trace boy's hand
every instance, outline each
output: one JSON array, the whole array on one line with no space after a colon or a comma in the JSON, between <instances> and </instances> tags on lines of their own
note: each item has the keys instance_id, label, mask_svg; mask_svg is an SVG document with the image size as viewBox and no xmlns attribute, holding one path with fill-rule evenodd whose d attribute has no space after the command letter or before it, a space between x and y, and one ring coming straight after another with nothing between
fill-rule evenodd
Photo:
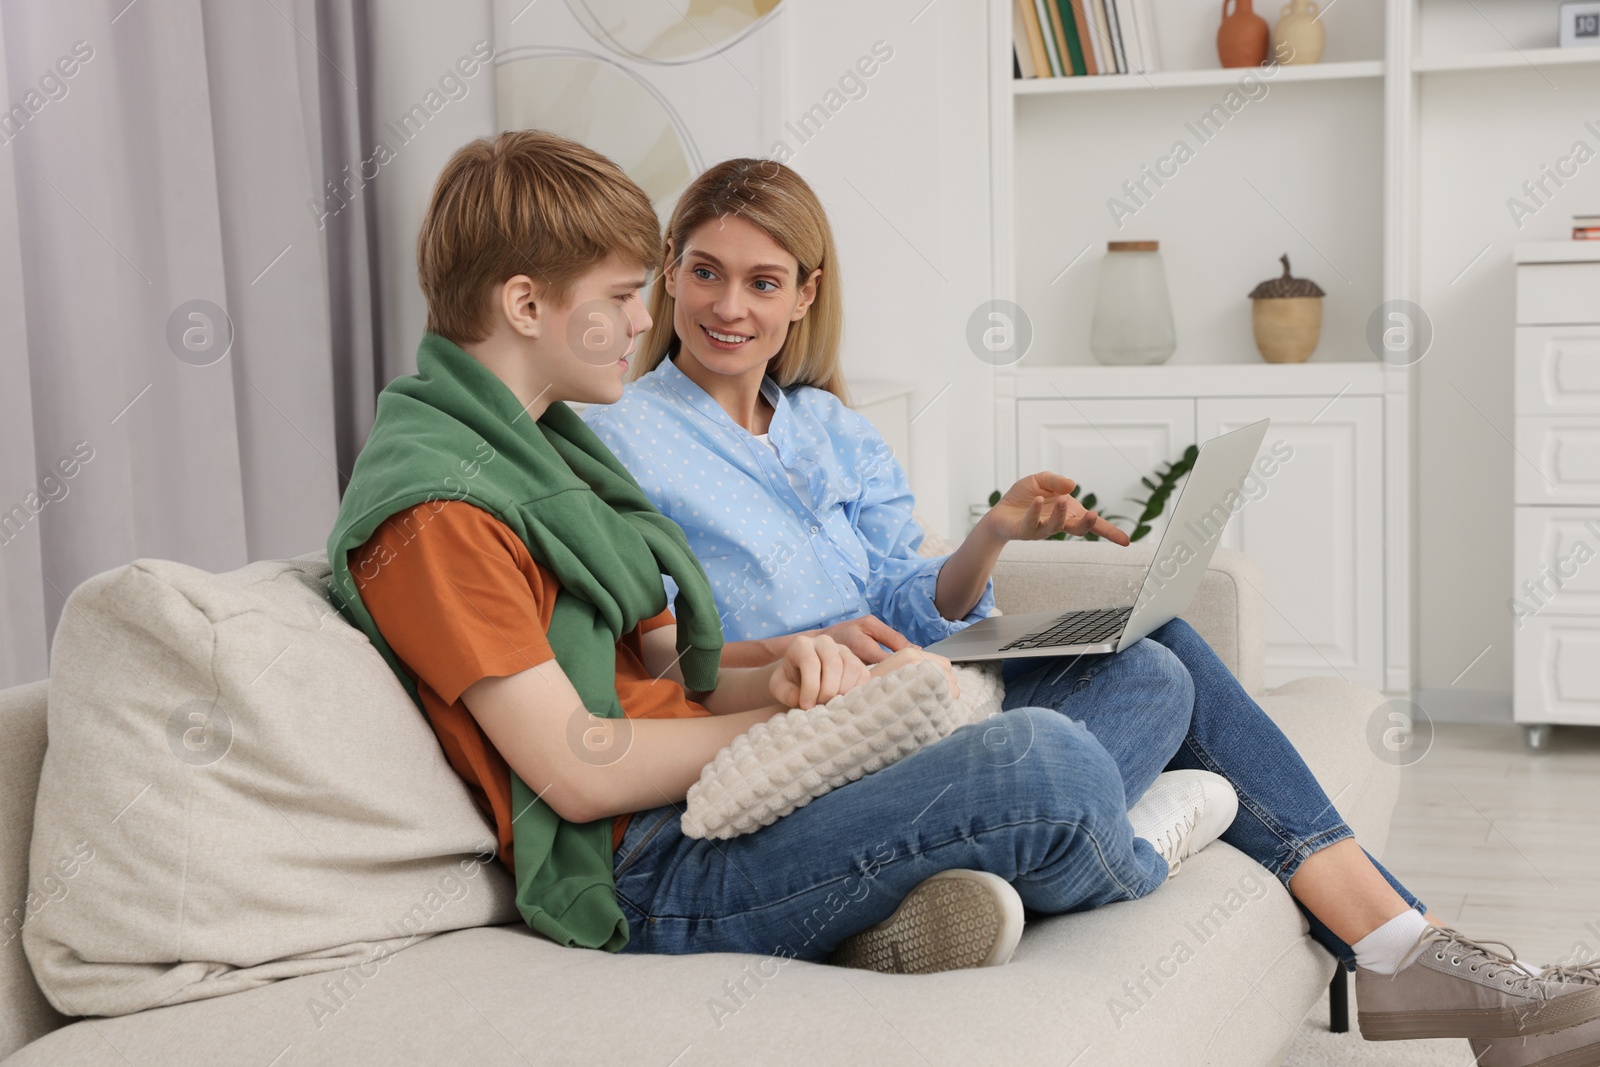
<instances>
[{"instance_id":1,"label":"boy's hand","mask_svg":"<svg viewBox=\"0 0 1600 1067\"><path fill-rule=\"evenodd\" d=\"M1087 510L1070 494L1076 483L1071 479L1049 472L1039 472L1016 482L982 519L990 532L1004 540L1024 540L1045 539L1061 531L1080 536L1091 532L1122 547L1131 544L1128 535L1093 511Z\"/></svg>"},{"instance_id":2,"label":"boy's hand","mask_svg":"<svg viewBox=\"0 0 1600 1067\"><path fill-rule=\"evenodd\" d=\"M806 709L826 702L868 680L871 674L858 656L826 635L797 635L789 644L782 659L774 666L769 683L771 695L785 707Z\"/></svg>"},{"instance_id":3,"label":"boy's hand","mask_svg":"<svg viewBox=\"0 0 1600 1067\"><path fill-rule=\"evenodd\" d=\"M891 655L870 669L870 674L874 677L886 675L910 664L926 661L934 662L941 667L949 684L953 698L960 699L960 685L953 671L951 662L946 658L917 647L909 647Z\"/></svg>"}]
</instances>

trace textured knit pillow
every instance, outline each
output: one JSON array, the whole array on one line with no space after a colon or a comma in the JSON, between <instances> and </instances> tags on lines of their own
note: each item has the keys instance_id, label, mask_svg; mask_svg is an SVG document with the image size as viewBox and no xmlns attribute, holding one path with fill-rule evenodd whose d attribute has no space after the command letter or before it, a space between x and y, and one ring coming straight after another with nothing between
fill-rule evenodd
<instances>
[{"instance_id":1,"label":"textured knit pillow","mask_svg":"<svg viewBox=\"0 0 1600 1067\"><path fill-rule=\"evenodd\" d=\"M962 699L953 698L942 670L934 663L917 663L872 680L824 704L808 709L794 709L751 728L718 753L689 791L680 829L688 837L724 839L759 830L832 790L888 766L965 725L997 712L1002 694L997 668L957 668Z\"/></svg>"}]
</instances>

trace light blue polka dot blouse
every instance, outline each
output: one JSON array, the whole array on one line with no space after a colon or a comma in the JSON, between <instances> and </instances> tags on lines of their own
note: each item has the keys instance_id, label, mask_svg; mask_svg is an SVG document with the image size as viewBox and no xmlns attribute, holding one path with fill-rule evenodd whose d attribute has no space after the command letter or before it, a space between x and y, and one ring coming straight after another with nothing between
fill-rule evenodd
<instances>
[{"instance_id":1,"label":"light blue polka dot blouse","mask_svg":"<svg viewBox=\"0 0 1600 1067\"><path fill-rule=\"evenodd\" d=\"M917 644L929 644L989 614L993 608L992 581L971 614L956 623L942 618L934 604L936 577L946 557L926 559L916 555L923 534L912 518L914 499L902 468L871 423L824 390L804 386L782 390L768 377L761 391L775 409L766 443L736 424L718 404L669 360L627 387L618 404L587 407L582 416L635 477L654 504L684 529L690 546L707 570L728 641L752 640L820 627L873 613Z\"/></svg>"}]
</instances>

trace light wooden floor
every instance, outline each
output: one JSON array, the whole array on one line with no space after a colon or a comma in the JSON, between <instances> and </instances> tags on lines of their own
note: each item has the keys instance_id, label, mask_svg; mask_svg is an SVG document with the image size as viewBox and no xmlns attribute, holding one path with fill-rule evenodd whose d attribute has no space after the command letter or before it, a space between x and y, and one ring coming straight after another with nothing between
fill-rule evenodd
<instances>
[{"instance_id":1,"label":"light wooden floor","mask_svg":"<svg viewBox=\"0 0 1600 1067\"><path fill-rule=\"evenodd\" d=\"M1432 750L1403 774L1401 796L1384 860L1386 866L1438 915L1477 939L1505 939L1528 963L1574 962L1600 957L1600 728L1558 728L1548 749L1533 754L1523 746L1520 727L1436 723Z\"/></svg>"}]
</instances>

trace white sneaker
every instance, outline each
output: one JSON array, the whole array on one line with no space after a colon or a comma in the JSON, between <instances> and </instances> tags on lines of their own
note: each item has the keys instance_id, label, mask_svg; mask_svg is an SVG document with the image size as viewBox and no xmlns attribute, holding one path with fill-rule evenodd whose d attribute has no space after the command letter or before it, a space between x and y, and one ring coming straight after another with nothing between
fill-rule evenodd
<instances>
[{"instance_id":1,"label":"white sneaker","mask_svg":"<svg viewBox=\"0 0 1600 1067\"><path fill-rule=\"evenodd\" d=\"M1127 814L1135 836L1147 840L1169 864L1169 877L1178 872L1182 861L1197 853L1214 841L1230 826L1237 813L1237 796L1229 781L1214 773L1200 770L1179 770L1161 773L1146 793Z\"/></svg>"},{"instance_id":2,"label":"white sneaker","mask_svg":"<svg viewBox=\"0 0 1600 1067\"><path fill-rule=\"evenodd\" d=\"M888 919L844 940L829 957L830 964L889 973L924 973L1003 964L1009 960L1020 938L1024 923L1023 905L1015 889L998 875L977 870L953 869L935 874L912 889Z\"/></svg>"}]
</instances>

